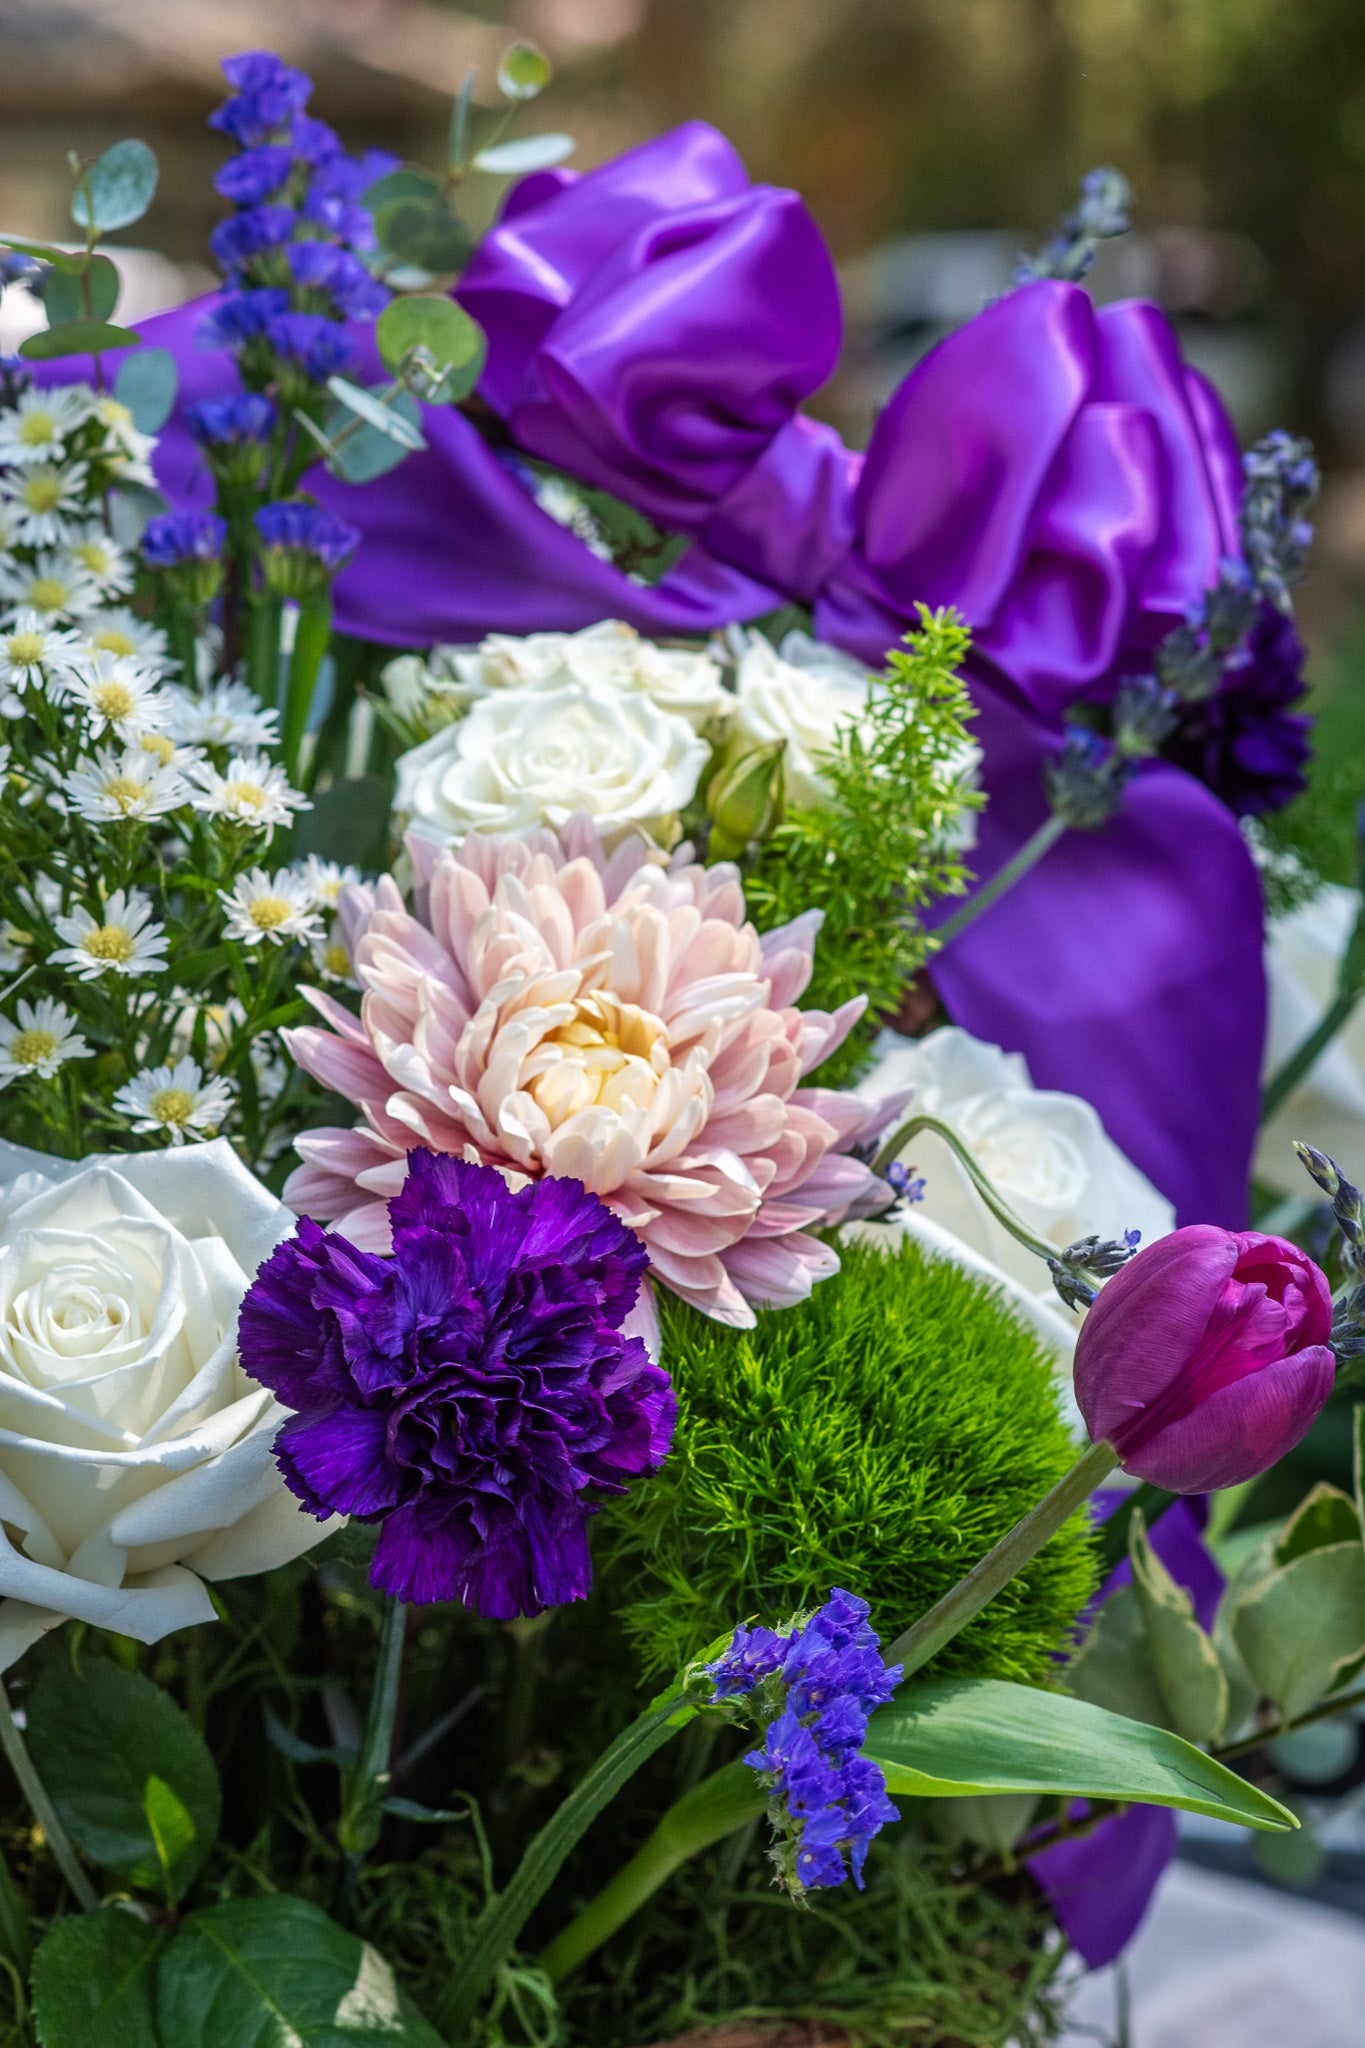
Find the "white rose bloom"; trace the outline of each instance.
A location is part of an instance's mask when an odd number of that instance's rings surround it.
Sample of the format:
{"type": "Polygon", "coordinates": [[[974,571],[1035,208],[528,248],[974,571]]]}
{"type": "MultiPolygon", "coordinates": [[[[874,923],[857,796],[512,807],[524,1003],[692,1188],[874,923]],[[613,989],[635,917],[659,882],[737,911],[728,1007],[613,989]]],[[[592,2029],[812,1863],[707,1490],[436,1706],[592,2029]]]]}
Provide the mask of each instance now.
{"type": "Polygon", "coordinates": [[[779,652],[763,635],[751,631],[745,638],[738,665],[735,728],[754,743],[786,742],[783,766],[787,802],[806,808],[827,803],[830,792],[820,772],[821,762],[836,749],[841,728],[862,721],[873,678],[863,666],[798,632],[787,635],[779,652]]]}
{"type": "MultiPolygon", "coordinates": [[[[1365,1005],[1360,1005],[1271,1119],[1262,1127],[1255,1162],[1255,1177],[1280,1193],[1312,1198],[1316,1192],[1292,1149],[1292,1140],[1303,1140],[1330,1154],[1358,1186],[1365,1177],[1365,1005]]],[[[1269,1020],[1264,1072],[1268,1079],[1313,1029],[1335,997],[1338,966],[1354,928],[1361,901],[1356,890],[1325,884],[1313,898],[1271,924],[1267,936],[1266,964],[1269,989],[1269,1020]]]]}
{"type": "Polygon", "coordinates": [[[314,1546],[325,1532],[285,1487],[271,1454],[276,1432],[289,1411],[242,1370],[235,1343],[238,1308],[260,1265],[297,1221],[242,1165],[226,1140],[199,1146],[70,1162],[0,1143],[0,1671],[41,1635],[69,1616],[147,1642],[215,1616],[203,1582],[272,1570],[314,1546]]]}
{"type": "Polygon", "coordinates": [[[504,692],[484,699],[464,718],[398,759],[396,807],[414,833],[442,845],[471,832],[506,833],[564,824],[575,812],[588,812],[608,843],[637,826],[665,845],[677,838],[678,814],[693,796],[710,750],[684,717],[660,711],[642,697],[618,694],[565,673],[555,687],[504,692]]]}
{"type": "MultiPolygon", "coordinates": [[[[558,687],[567,677],[627,694],[642,694],[661,710],[685,716],[697,731],[730,709],[733,701],[723,685],[719,663],[706,651],[660,647],[623,622],[607,620],[576,633],[547,632],[521,637],[493,633],[475,647],[442,646],[433,649],[427,669],[438,692],[457,695],[469,705],[499,690],[558,687]]],[[[404,670],[399,685],[410,686],[412,679],[404,670]]]]}
{"type": "MultiPolygon", "coordinates": [[[[1092,1105],[1075,1096],[1033,1087],[1024,1060],[950,1025],[914,1042],[884,1032],[882,1058],[858,1089],[873,1096],[912,1085],[916,1091],[904,1115],[932,1114],[954,1129],[1006,1202],[1029,1228],[1059,1249],[1089,1234],[1111,1240],[1136,1227],[1145,1246],[1174,1229],[1173,1208],[1109,1140],[1092,1105]]],[[[948,1146],[933,1133],[916,1134],[900,1157],[926,1181],[922,1200],[901,1210],[897,1227],[956,1263],[993,1281],[1068,1368],[1081,1320],[1057,1295],[1045,1263],[999,1225],[948,1146]]],[[[866,1236],[886,1226],[854,1225],[850,1227],[866,1236]]]]}

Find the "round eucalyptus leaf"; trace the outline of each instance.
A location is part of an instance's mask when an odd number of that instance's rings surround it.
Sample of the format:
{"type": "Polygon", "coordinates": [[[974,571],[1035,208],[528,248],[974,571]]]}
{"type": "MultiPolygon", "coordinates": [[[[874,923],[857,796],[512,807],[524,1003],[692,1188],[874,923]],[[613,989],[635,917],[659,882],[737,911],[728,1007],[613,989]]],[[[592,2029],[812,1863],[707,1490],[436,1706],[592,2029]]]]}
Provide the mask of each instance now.
{"type": "Polygon", "coordinates": [[[106,256],[97,254],[91,260],[85,278],[66,270],[50,269],[42,280],[41,295],[50,326],[55,327],[87,319],[102,322],[110,319],[118,300],[121,282],[116,265],[106,256]],[[89,303],[87,307],[85,289],[88,285],[89,303]]]}
{"type": "Polygon", "coordinates": [[[78,320],[40,331],[26,338],[20,345],[19,353],[29,360],[49,360],[72,355],[95,354],[106,351],[139,346],[142,338],[136,331],[100,321],[78,320]]]}
{"type": "Polygon", "coordinates": [[[463,266],[472,248],[472,239],[467,228],[441,199],[406,197],[381,205],[374,214],[375,232],[384,249],[408,263],[416,264],[436,275],[452,274],[463,266]]]}
{"type": "Polygon", "coordinates": [[[501,175],[520,175],[547,168],[562,162],[573,153],[577,143],[568,134],[548,132],[498,144],[478,152],[473,159],[474,169],[501,175]]]}
{"type": "Polygon", "coordinates": [[[178,385],[178,373],[174,357],[167,349],[152,347],[138,350],[121,361],[114,383],[114,396],[132,412],[135,426],[143,433],[154,434],[163,426],[174,406],[178,385]]]}
{"type": "Polygon", "coordinates": [[[414,295],[393,300],[381,313],[376,324],[376,338],[384,364],[395,375],[407,351],[419,346],[429,351],[436,365],[459,370],[478,359],[485,338],[480,327],[451,297],[432,295],[414,295]]]}
{"type": "Polygon", "coordinates": [[[530,41],[522,40],[511,45],[501,58],[496,73],[499,90],[509,99],[520,101],[536,97],[550,81],[553,69],[544,54],[530,41]]]}
{"type": "Polygon", "coordinates": [[[428,172],[415,167],[403,167],[385,175],[368,187],[363,195],[363,203],[373,212],[400,199],[416,199],[428,201],[438,198],[440,191],[440,180],[428,172]]]}
{"type": "Polygon", "coordinates": [[[90,167],[87,177],[91,204],[88,208],[85,184],[79,185],[72,199],[72,217],[81,228],[92,226],[101,233],[134,224],[147,212],[158,186],[158,166],[155,154],[144,142],[131,139],[114,144],[90,167]]]}

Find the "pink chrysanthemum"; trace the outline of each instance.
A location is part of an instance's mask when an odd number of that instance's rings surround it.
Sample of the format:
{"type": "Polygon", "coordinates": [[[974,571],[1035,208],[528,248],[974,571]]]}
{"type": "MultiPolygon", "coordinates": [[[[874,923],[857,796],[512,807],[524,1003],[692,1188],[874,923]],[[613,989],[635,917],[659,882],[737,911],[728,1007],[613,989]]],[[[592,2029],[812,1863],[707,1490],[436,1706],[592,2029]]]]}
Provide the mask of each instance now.
{"type": "Polygon", "coordinates": [[[590,821],[576,817],[562,832],[498,838],[475,835],[441,852],[414,839],[418,915],[409,914],[393,881],[344,891],[339,915],[364,994],[360,1021],[319,990],[309,998],[332,1029],[303,1028],[287,1034],[295,1059],[322,1084],[357,1103],[363,1119],[355,1128],[310,1130],[297,1141],[303,1160],[284,1192],[294,1209],[336,1225],[363,1249],[389,1249],[388,1199],[402,1188],[408,1149],[420,1144],[531,1179],[548,1174],[577,1178],[645,1240],[657,1278],[711,1316],[742,1327],[753,1322],[753,1304],[793,1305],[839,1266],[836,1252],[806,1232],[884,1206],[891,1193],[849,1149],[879,1131],[905,1105],[906,1093],[871,1103],[849,1093],[798,1085],[842,1040],[864,1007],[859,998],[832,1014],[793,1007],[810,977],[817,913],[761,937],[747,921],[739,871],[728,863],[704,869],[684,853],[668,864],[647,841],[632,837],[608,858],[590,821]]]}

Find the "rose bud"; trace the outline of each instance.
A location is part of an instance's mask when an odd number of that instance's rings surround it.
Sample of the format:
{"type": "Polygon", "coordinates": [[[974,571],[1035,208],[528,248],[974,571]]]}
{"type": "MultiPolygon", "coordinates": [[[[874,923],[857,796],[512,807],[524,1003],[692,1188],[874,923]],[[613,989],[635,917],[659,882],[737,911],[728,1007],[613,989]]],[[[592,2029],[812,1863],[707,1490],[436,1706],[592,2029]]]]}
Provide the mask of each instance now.
{"type": "Polygon", "coordinates": [[[1259,1475],[1301,1440],[1332,1390],[1336,1362],[1329,1346],[1333,1309],[1328,1279],[1300,1249],[1280,1238],[1201,1225],[1182,1228],[1139,1252],[1103,1287],[1079,1334],[1074,1372],[1077,1401],[1093,1439],[1108,1441],[1128,1472],[1171,1492],[1192,1493],[1226,1487],[1259,1475]]]}

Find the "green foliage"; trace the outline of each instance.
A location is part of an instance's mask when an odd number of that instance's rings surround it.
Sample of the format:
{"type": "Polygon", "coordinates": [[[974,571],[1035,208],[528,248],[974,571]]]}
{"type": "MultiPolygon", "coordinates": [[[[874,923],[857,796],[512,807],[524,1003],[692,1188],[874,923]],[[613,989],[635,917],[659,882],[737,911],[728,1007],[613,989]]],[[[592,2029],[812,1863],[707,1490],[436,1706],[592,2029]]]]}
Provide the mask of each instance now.
{"type": "Polygon", "coordinates": [[[825,913],[806,1005],[832,1010],[855,995],[868,996],[868,1011],[854,1034],[820,1070],[821,1079],[834,1086],[857,1068],[879,1023],[897,1009],[907,986],[932,950],[917,915],[928,903],[964,889],[967,871],[955,843],[954,825],[981,800],[961,783],[968,722],[974,714],[959,669],[971,644],[965,626],[954,612],[919,606],[920,627],[889,655],[889,670],[862,727],[845,727],[838,750],[821,768],[833,798],[828,808],[793,808],[759,849],[745,880],[746,902],[759,930],[769,930],[813,908],[825,913]]]}
{"type": "Polygon", "coordinates": [[[159,2048],[154,2013],[156,1956],[164,1938],[159,1931],[131,1913],[115,1908],[58,1921],[44,1940],[33,1962],[32,1985],[34,2020],[41,2048],[159,2048]]]}
{"type": "MultiPolygon", "coordinates": [[[[883,1638],[893,1635],[945,1593],[1071,1465],[1076,1450],[1059,1416],[1052,1366],[1037,1341],[981,1282],[907,1241],[888,1252],[865,1242],[844,1247],[842,1273],[817,1287],[800,1314],[761,1311],[753,1331],[727,1329],[664,1296],[664,1352],[680,1401],[674,1452],[658,1475],[602,1514],[594,1546],[625,1602],[624,1622],[651,1673],[671,1672],[734,1622],[755,1613],[772,1622],[825,1599],[835,1584],[868,1598],[883,1638]]],[[[1039,1679],[1096,1582],[1093,1547],[1078,1519],[1067,1527],[928,1667],[938,1674],[1039,1679]]]]}

